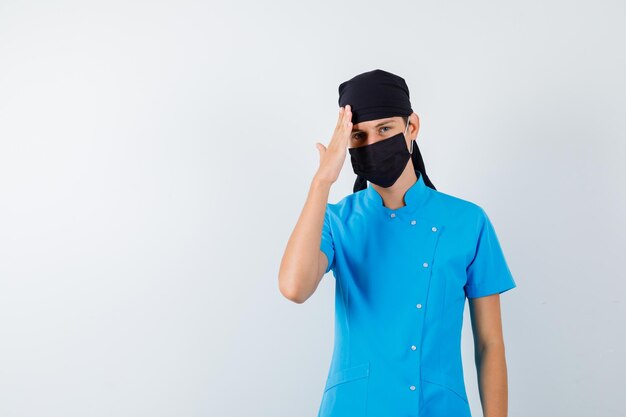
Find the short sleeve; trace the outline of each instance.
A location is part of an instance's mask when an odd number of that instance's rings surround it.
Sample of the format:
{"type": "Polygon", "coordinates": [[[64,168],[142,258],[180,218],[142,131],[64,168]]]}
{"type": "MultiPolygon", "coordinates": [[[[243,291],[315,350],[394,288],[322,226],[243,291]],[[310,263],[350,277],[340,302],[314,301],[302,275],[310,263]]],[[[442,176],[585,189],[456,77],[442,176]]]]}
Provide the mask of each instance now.
{"type": "Polygon", "coordinates": [[[328,264],[325,273],[328,273],[334,266],[334,255],[335,249],[330,223],[329,210],[327,205],[326,210],[324,217],[324,222],[323,226],[321,239],[320,250],[324,252],[328,260],[328,264]]]}
{"type": "Polygon", "coordinates": [[[478,228],[478,235],[477,244],[474,257],[466,268],[467,280],[465,287],[465,291],[467,298],[474,298],[501,293],[517,287],[508,266],[494,228],[489,218],[484,210],[480,208],[480,218],[478,228]]]}

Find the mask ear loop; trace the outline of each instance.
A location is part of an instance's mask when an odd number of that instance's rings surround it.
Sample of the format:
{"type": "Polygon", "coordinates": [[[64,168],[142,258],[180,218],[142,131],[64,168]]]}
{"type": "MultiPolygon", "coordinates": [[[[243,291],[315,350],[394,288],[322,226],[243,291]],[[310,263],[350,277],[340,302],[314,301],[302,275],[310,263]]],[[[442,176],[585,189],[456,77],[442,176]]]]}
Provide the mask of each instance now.
{"type": "MultiPolygon", "coordinates": [[[[413,151],[413,146],[414,140],[411,140],[411,148],[409,153],[412,155],[413,151]]],[[[407,123],[404,134],[406,137],[406,133],[407,131],[409,126],[409,122],[407,118],[407,123]]]]}

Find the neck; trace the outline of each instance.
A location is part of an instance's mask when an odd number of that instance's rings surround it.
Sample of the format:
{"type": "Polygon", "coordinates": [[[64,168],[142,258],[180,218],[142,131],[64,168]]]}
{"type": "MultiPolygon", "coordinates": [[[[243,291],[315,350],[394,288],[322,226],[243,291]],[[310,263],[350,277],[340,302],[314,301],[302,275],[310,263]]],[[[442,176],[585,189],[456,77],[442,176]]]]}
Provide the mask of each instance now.
{"type": "Polygon", "coordinates": [[[399,178],[392,186],[385,188],[372,183],[371,185],[380,195],[382,197],[384,206],[394,210],[407,205],[404,199],[407,190],[417,182],[417,175],[414,168],[412,159],[409,160],[404,170],[399,178]]]}

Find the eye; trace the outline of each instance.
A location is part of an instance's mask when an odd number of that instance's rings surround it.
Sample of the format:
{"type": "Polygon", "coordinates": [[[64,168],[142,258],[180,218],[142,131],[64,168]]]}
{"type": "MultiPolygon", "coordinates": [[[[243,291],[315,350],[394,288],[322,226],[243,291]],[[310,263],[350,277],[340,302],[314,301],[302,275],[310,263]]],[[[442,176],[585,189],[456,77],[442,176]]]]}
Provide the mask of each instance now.
{"type": "Polygon", "coordinates": [[[352,140],[359,140],[360,134],[361,133],[357,133],[353,134],[352,138],[354,139],[352,140]]]}
{"type": "Polygon", "coordinates": [[[380,128],[382,129],[380,130],[385,129],[390,129],[390,127],[386,126],[380,128]]]}

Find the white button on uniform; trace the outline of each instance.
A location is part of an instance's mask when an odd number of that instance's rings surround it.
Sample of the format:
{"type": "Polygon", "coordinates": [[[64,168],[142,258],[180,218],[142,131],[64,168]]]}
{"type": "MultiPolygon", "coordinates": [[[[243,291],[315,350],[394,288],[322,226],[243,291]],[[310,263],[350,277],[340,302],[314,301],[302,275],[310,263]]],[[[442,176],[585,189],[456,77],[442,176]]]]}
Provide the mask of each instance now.
{"type": "Polygon", "coordinates": [[[422,308],[422,304],[418,304],[415,306],[419,309],[422,308]]]}
{"type": "Polygon", "coordinates": [[[424,262],[423,265],[423,267],[426,267],[424,268],[428,267],[428,263],[426,262],[424,262]]]}
{"type": "Polygon", "coordinates": [[[412,350],[416,350],[416,346],[414,345],[412,345],[411,348],[412,350]]]}
{"type": "Polygon", "coordinates": [[[394,217],[395,219],[396,215],[395,213],[391,213],[390,215],[393,219],[394,217]]]}
{"type": "Polygon", "coordinates": [[[417,388],[413,385],[411,385],[410,388],[411,390],[415,390],[417,388]]]}
{"type": "Polygon", "coordinates": [[[413,225],[417,224],[416,223],[416,220],[412,220],[411,223],[413,225]]]}
{"type": "Polygon", "coordinates": [[[437,227],[433,226],[431,230],[434,232],[438,231],[437,230],[437,227]]]}

